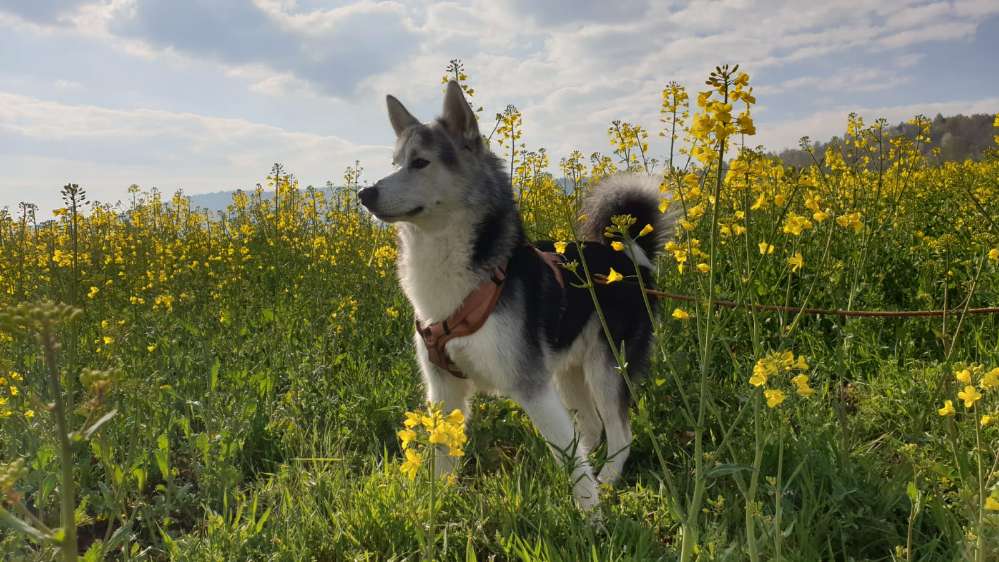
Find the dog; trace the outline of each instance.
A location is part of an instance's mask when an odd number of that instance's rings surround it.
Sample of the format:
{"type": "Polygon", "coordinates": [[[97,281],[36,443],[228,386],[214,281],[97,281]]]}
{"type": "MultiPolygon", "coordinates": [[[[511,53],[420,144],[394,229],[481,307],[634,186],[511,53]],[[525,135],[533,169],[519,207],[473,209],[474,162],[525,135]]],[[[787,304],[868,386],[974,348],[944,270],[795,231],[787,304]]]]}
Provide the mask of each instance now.
{"type": "MultiPolygon", "coordinates": [[[[398,274],[402,289],[413,307],[416,322],[415,347],[429,402],[442,404],[444,411],[461,410],[468,420],[470,396],[480,391],[513,398],[523,409],[551,448],[571,470],[574,499],[584,511],[598,504],[598,483],[614,483],[621,475],[632,441],[628,413],[631,397],[588,290],[571,274],[552,264],[553,241],[528,242],[510,182],[500,159],[489,150],[478,128],[477,120],[457,82],[447,84],[441,117],[424,125],[390,94],[386,99],[389,119],[396,136],[392,162],[399,169],[359,192],[360,202],[379,220],[396,225],[399,249],[398,274]],[[472,333],[449,336],[436,355],[428,325],[443,326],[437,335],[449,333],[447,322],[481,290],[488,292],[494,306],[472,333]],[[587,454],[600,444],[602,431],[606,435],[607,460],[595,477],[587,454]]],[[[653,286],[652,263],[667,237],[672,234],[676,216],[659,211],[659,179],[637,175],[616,175],[602,181],[585,196],[578,232],[583,245],[568,244],[559,260],[579,263],[581,250],[591,273],[607,273],[612,268],[626,275],[639,271],[647,288],[653,286]],[[629,229],[631,241],[625,252],[612,249],[604,232],[616,215],[629,215],[638,220],[629,229]],[[652,234],[639,235],[644,225],[653,225],[652,234]]],[[[611,337],[625,355],[628,376],[635,380],[648,368],[653,329],[640,288],[633,280],[593,286],[611,337]]],[[[454,459],[439,451],[435,462],[441,473],[453,470],[454,459]]]]}

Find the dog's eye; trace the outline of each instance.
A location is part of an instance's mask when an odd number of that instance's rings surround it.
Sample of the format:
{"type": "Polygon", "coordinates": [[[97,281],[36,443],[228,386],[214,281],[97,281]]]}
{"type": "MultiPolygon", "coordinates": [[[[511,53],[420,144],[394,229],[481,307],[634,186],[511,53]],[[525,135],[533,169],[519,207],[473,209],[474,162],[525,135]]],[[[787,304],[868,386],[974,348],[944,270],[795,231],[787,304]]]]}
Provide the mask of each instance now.
{"type": "Polygon", "coordinates": [[[424,168],[430,164],[428,160],[421,158],[416,158],[410,164],[411,169],[420,169],[424,168]]]}

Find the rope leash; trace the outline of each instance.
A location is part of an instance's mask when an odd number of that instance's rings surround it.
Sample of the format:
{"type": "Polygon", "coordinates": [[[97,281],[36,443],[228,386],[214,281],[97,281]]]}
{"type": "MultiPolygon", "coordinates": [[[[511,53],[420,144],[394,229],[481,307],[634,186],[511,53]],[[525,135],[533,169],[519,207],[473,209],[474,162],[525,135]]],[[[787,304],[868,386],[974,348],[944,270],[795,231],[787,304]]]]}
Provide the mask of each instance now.
{"type": "MultiPolygon", "coordinates": [[[[999,314],[999,307],[991,307],[959,309],[908,311],[881,311],[826,309],[820,308],[757,304],[749,304],[726,300],[714,300],[713,305],[717,307],[733,309],[750,309],[759,311],[774,312],[800,313],[819,316],[861,317],[902,318],[927,317],[940,317],[961,314],[999,314]]],[[[692,296],[673,293],[652,289],[645,289],[646,294],[662,299],[686,302],[699,302],[700,298],[692,296]]],[[[593,276],[598,283],[607,284],[606,275],[597,274],[593,276]]]]}

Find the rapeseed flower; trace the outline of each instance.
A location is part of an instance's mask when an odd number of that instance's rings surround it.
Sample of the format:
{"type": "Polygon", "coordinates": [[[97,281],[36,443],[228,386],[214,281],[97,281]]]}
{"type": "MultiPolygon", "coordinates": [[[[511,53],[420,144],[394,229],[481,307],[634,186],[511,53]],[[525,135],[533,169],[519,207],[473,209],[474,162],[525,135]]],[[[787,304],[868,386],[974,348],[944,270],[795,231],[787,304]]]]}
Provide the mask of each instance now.
{"type": "Polygon", "coordinates": [[[983,390],[990,390],[999,387],[999,366],[989,371],[983,375],[980,381],[980,385],[983,390]]]}
{"type": "Polygon", "coordinates": [[[945,400],[943,407],[938,409],[938,414],[941,416],[955,416],[955,411],[952,400],[945,400]]]}
{"type": "Polygon", "coordinates": [[[681,320],[689,320],[690,316],[686,311],[680,308],[675,308],[671,315],[674,319],[681,320]]]}
{"type": "Polygon", "coordinates": [[[785,393],[779,389],[768,389],[764,391],[764,398],[765,396],[768,408],[775,408],[785,401],[786,397],[785,393]]]}
{"type": "Polygon", "coordinates": [[[796,387],[797,394],[804,397],[809,397],[814,394],[814,390],[809,385],[809,377],[804,374],[800,374],[792,378],[792,382],[796,387]]]}
{"type": "Polygon", "coordinates": [[[974,386],[969,385],[964,388],[964,390],[957,393],[958,398],[964,401],[965,408],[969,409],[972,408],[975,403],[983,397],[974,386]]]}
{"type": "Polygon", "coordinates": [[[787,260],[792,272],[797,272],[803,267],[804,263],[803,257],[800,251],[798,251],[791,257],[787,260]]]}
{"type": "Polygon", "coordinates": [[[609,272],[606,276],[606,284],[609,284],[623,280],[624,276],[612,268],[611,267],[609,272]]]}
{"type": "Polygon", "coordinates": [[[411,449],[405,449],[405,455],[406,459],[400,467],[400,470],[411,480],[415,480],[423,460],[421,455],[417,452],[411,449]]]}

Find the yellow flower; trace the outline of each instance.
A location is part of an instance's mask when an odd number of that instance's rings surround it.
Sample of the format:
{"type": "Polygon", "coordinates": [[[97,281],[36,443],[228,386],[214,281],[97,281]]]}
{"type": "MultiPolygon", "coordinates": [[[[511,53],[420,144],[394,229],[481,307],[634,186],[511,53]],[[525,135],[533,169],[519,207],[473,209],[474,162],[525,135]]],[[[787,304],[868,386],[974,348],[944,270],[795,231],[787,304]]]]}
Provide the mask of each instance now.
{"type": "Polygon", "coordinates": [[[28,419],[32,419],[35,415],[35,414],[34,410],[30,409],[28,409],[24,411],[24,417],[28,419]]]}
{"type": "Polygon", "coordinates": [[[967,385],[971,383],[971,371],[968,369],[962,369],[964,370],[956,371],[954,375],[956,380],[967,385]]]}
{"type": "Polygon", "coordinates": [[[110,345],[114,342],[114,338],[110,336],[104,336],[103,335],[102,340],[105,345],[110,345]]]}
{"type": "Polygon", "coordinates": [[[412,428],[420,425],[422,416],[420,413],[409,411],[405,413],[406,418],[403,423],[406,428],[412,428]]]}
{"type": "Polygon", "coordinates": [[[710,266],[706,263],[700,263],[695,267],[702,273],[706,273],[710,271],[710,266]]]}
{"type": "Polygon", "coordinates": [[[758,245],[760,255],[766,255],[774,253],[774,246],[762,240],[758,245]]]}
{"type": "Polygon", "coordinates": [[[799,270],[803,267],[804,263],[803,257],[800,250],[787,260],[793,272],[797,272],[799,270]]]}
{"type": "Polygon", "coordinates": [[[797,394],[804,397],[809,397],[814,394],[814,390],[809,385],[809,376],[802,374],[800,374],[792,378],[792,383],[795,384],[797,394]]]}
{"type": "Polygon", "coordinates": [[[984,506],[986,510],[993,511],[999,511],[999,503],[996,499],[989,495],[986,499],[984,506]]]}
{"type": "Polygon", "coordinates": [[[98,294],[100,290],[99,288],[95,286],[91,286],[87,295],[88,299],[93,299],[98,294]]]}
{"type": "Polygon", "coordinates": [[[988,372],[984,374],[980,382],[981,387],[986,390],[989,390],[994,388],[999,387],[999,367],[997,367],[988,372]]]}
{"type": "Polygon", "coordinates": [[[616,251],[623,251],[624,247],[623,243],[619,241],[615,241],[611,242],[611,247],[616,251]]]}
{"type": "Polygon", "coordinates": [[[567,243],[563,241],[558,241],[553,244],[556,254],[564,254],[566,250],[567,243]]]}
{"type": "Polygon", "coordinates": [[[606,283],[609,284],[623,280],[623,276],[612,268],[611,268],[609,272],[606,276],[606,283]]]}
{"type": "Polygon", "coordinates": [[[444,420],[448,423],[454,425],[464,424],[465,419],[462,411],[458,409],[454,409],[444,420]]]}
{"type": "Polygon", "coordinates": [[[406,459],[400,467],[401,472],[407,476],[411,480],[415,480],[415,479],[423,460],[419,453],[411,449],[406,449],[405,452],[406,459]]]}
{"type": "Polygon", "coordinates": [[[446,444],[450,441],[449,437],[448,428],[442,424],[438,424],[430,432],[429,439],[428,439],[431,444],[446,444]]]}
{"type": "Polygon", "coordinates": [[[955,411],[952,400],[945,400],[944,406],[937,411],[940,416],[951,416],[955,415],[955,411]]]}
{"type": "Polygon", "coordinates": [[[765,358],[757,361],[753,369],[753,373],[749,380],[750,384],[757,387],[765,385],[770,375],[774,374],[775,370],[771,362],[765,358]]]}
{"type": "Polygon", "coordinates": [[[417,437],[417,433],[410,429],[403,429],[396,433],[400,439],[402,443],[402,448],[407,449],[412,441],[417,437]]]}
{"type": "Polygon", "coordinates": [[[19,391],[17,386],[9,386],[8,390],[11,396],[17,396],[19,391]]]}
{"type": "Polygon", "coordinates": [[[987,414],[982,416],[981,417],[980,423],[981,427],[985,427],[991,424],[994,420],[992,416],[987,414]]]}
{"type": "Polygon", "coordinates": [[[812,228],[812,223],[806,218],[792,212],[788,216],[783,227],[783,232],[789,234],[796,236],[801,235],[803,231],[812,228]]]}
{"type": "Polygon", "coordinates": [[[650,224],[646,224],[639,233],[637,237],[642,237],[654,231],[653,226],[650,224]]]}
{"type": "Polygon", "coordinates": [[[993,261],[999,261],[999,248],[992,248],[988,253],[988,258],[993,261]]]}
{"type": "Polygon", "coordinates": [[[679,320],[689,320],[690,316],[686,311],[680,308],[675,308],[672,314],[672,318],[679,320]]]}
{"type": "Polygon", "coordinates": [[[964,401],[965,407],[970,409],[975,403],[983,397],[974,386],[967,385],[962,392],[958,392],[958,398],[964,401]]]}
{"type": "Polygon", "coordinates": [[[669,209],[671,202],[672,201],[665,199],[660,199],[658,208],[659,208],[660,213],[667,213],[665,212],[669,209]]]}
{"type": "Polygon", "coordinates": [[[863,228],[863,224],[861,221],[862,215],[859,211],[854,213],[840,216],[836,218],[836,222],[842,227],[852,229],[855,233],[859,233],[863,228]]]}
{"type": "MultiPolygon", "coordinates": [[[[16,381],[20,381],[24,378],[23,377],[20,373],[14,371],[10,371],[9,375],[11,379],[16,381]]],[[[997,375],[999,375],[999,368],[993,370],[997,375]]]]}
{"type": "Polygon", "coordinates": [[[786,398],[785,393],[778,389],[768,389],[763,392],[765,397],[769,408],[775,408],[781,404],[786,398]]]}
{"type": "Polygon", "coordinates": [[[154,342],[153,344],[149,344],[146,348],[149,353],[150,353],[154,352],[157,348],[157,346],[154,342]]]}

